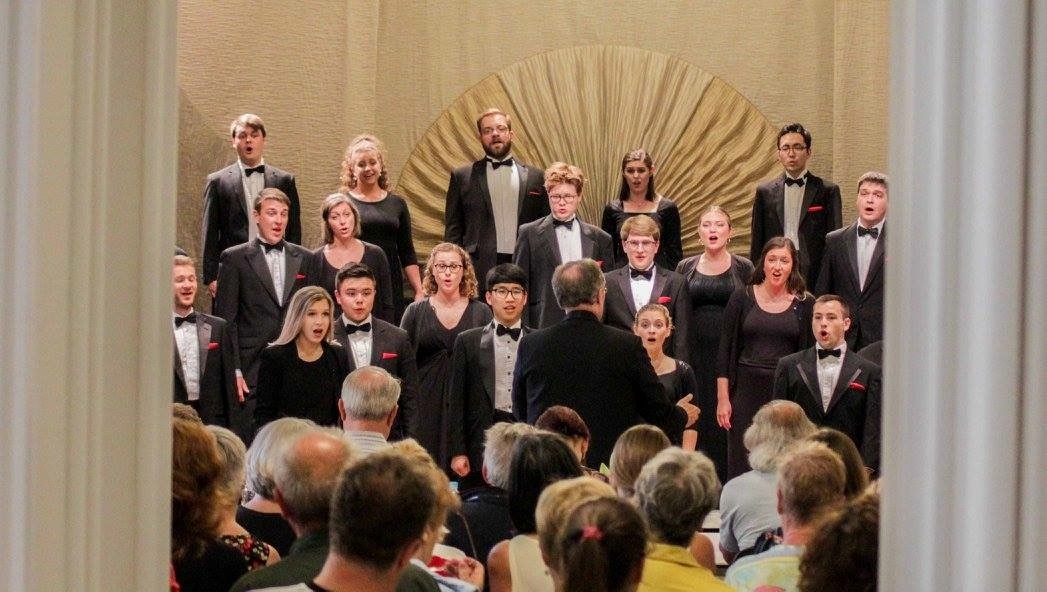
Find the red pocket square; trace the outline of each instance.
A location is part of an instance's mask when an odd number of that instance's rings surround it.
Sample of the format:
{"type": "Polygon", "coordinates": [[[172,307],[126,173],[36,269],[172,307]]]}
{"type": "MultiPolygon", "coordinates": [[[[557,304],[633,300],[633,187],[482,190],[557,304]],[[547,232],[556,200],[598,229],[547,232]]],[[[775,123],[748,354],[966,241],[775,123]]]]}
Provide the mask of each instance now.
{"type": "Polygon", "coordinates": [[[394,352],[383,352],[382,355],[382,359],[385,360],[390,359],[394,359],[398,358],[398,354],[394,352]]]}
{"type": "Polygon", "coordinates": [[[866,391],[866,387],[863,385],[857,382],[850,382],[848,386],[848,388],[859,391],[866,391]]]}
{"type": "Polygon", "coordinates": [[[306,275],[302,274],[296,274],[296,280],[302,280],[306,279],[306,275]]]}
{"type": "Polygon", "coordinates": [[[657,300],[658,303],[663,305],[668,304],[672,302],[672,298],[668,296],[660,296],[657,300]]]}
{"type": "Polygon", "coordinates": [[[219,349],[220,345],[216,342],[209,342],[207,346],[208,351],[209,350],[214,350],[219,349]]]}
{"type": "Polygon", "coordinates": [[[824,206],[816,205],[809,207],[807,211],[809,213],[816,213],[821,211],[824,210],[824,206]]]}

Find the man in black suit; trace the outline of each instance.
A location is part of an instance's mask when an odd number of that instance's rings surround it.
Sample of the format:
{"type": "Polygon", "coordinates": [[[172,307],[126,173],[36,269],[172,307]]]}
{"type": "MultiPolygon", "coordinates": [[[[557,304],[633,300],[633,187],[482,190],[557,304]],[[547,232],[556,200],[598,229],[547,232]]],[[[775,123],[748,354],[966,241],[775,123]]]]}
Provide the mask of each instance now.
{"type": "Polygon", "coordinates": [[[880,456],[881,368],[865,359],[849,348],[843,336],[851,323],[850,312],[846,302],[839,296],[828,294],[819,297],[814,304],[812,327],[817,343],[814,347],[780,358],[775,373],[773,397],[797,402],[815,425],[834,428],[848,435],[859,449],[867,466],[878,470],[880,456]]]}
{"type": "Polygon", "coordinates": [[[231,412],[230,427],[239,434],[252,434],[255,401],[251,393],[257,383],[260,352],[279,335],[287,307],[295,291],[311,283],[306,272],[311,253],[302,247],[284,240],[290,206],[290,199],[277,188],[264,188],[254,202],[253,215],[258,235],[257,239],[226,249],[220,259],[218,291],[215,314],[227,321],[231,338],[236,343],[237,353],[236,377],[238,396],[245,403],[231,412]]]}
{"type": "Polygon", "coordinates": [[[416,417],[415,405],[418,388],[417,369],[414,352],[406,331],[372,315],[376,290],[376,280],[373,270],[361,263],[350,263],[337,272],[335,295],[343,314],[333,322],[333,338],[344,346],[348,354],[350,372],[365,366],[378,366],[401,381],[397,415],[388,438],[397,441],[411,436],[414,421],[423,420],[416,417]]]}
{"type": "Polygon", "coordinates": [[[444,241],[457,244],[465,249],[472,259],[477,278],[486,278],[487,271],[499,263],[511,262],[514,252],[519,226],[547,215],[549,211],[540,170],[526,165],[513,157],[511,150],[514,134],[509,116],[501,110],[492,108],[481,114],[476,123],[485,157],[471,164],[454,170],[451,174],[446,200],[444,241]]]}
{"type": "Polygon", "coordinates": [[[798,122],[783,127],[778,133],[777,155],[785,170],[782,175],[758,186],[753,204],[752,219],[751,261],[759,261],[763,247],[770,238],[784,236],[790,238],[798,247],[800,268],[808,287],[814,286],[821,267],[826,234],[842,226],[842,213],[839,187],[812,174],[807,169],[807,162],[811,154],[811,134],[798,122]]]}
{"type": "Polygon", "coordinates": [[[691,302],[686,281],[681,274],[656,266],[655,259],[660,243],[660,227],[651,217],[641,214],[630,218],[622,225],[620,236],[623,248],[628,258],[627,266],[605,273],[607,292],[604,321],[607,325],[631,332],[638,309],[649,303],[663,304],[669,311],[673,325],[673,338],[665,343],[666,355],[686,361],[690,360],[691,318],[691,302]]]}
{"type": "Polygon", "coordinates": [[[852,323],[847,335],[848,346],[856,351],[883,338],[883,316],[886,234],[885,225],[888,203],[888,180],[885,174],[869,171],[858,180],[857,209],[860,217],[854,224],[831,233],[826,237],[826,250],[816,290],[817,294],[838,294],[847,302],[852,312],[852,323]]]}
{"type": "Polygon", "coordinates": [[[467,330],[457,336],[453,350],[453,367],[448,396],[449,439],[451,450],[451,470],[459,476],[464,478],[471,472],[478,471],[482,465],[485,431],[495,423],[515,421],[512,411],[512,384],[519,339],[532,331],[521,321],[527,302],[527,279],[522,269],[511,263],[498,265],[489,271],[486,280],[486,301],[492,308],[493,320],[485,326],[467,330]]]}
{"type": "Polygon", "coordinates": [[[545,172],[545,187],[551,212],[547,217],[522,225],[512,261],[523,270],[531,289],[530,300],[524,316],[524,323],[536,328],[547,328],[563,319],[564,314],[552,293],[551,282],[553,271],[560,264],[585,258],[594,259],[600,267],[613,268],[613,247],[611,237],[598,227],[582,222],[577,215],[585,179],[580,168],[556,161],[545,172]]]}
{"type": "Polygon", "coordinates": [[[175,254],[173,262],[174,313],[174,402],[188,404],[196,410],[204,423],[229,426],[229,409],[239,406],[235,377],[235,347],[226,330],[226,322],[220,318],[194,311],[193,306],[198,288],[195,266],[191,258],[183,254],[175,254]]]}
{"type": "Polygon", "coordinates": [[[295,179],[292,174],[266,164],[263,156],[266,139],[266,130],[261,118],[252,114],[243,114],[230,124],[232,144],[238,155],[238,161],[209,175],[205,186],[202,231],[203,280],[211,296],[216,297],[220,255],[228,248],[256,238],[255,226],[249,218],[256,197],[264,188],[275,187],[287,195],[289,202],[289,216],[284,236],[289,242],[301,244],[300,208],[295,179]]]}
{"type": "Polygon", "coordinates": [[[679,442],[683,429],[696,422],[698,411],[689,394],[675,404],[666,396],[638,336],[602,324],[606,291],[603,273],[592,259],[584,259],[563,264],[556,268],[552,281],[556,300],[567,313],[566,319],[551,327],[537,331],[523,338],[519,347],[512,392],[514,416],[531,424],[550,406],[563,405],[575,410],[590,428],[591,438],[588,459],[592,467],[607,463],[615,441],[629,427],[645,422],[659,426],[674,442],[679,442]]]}

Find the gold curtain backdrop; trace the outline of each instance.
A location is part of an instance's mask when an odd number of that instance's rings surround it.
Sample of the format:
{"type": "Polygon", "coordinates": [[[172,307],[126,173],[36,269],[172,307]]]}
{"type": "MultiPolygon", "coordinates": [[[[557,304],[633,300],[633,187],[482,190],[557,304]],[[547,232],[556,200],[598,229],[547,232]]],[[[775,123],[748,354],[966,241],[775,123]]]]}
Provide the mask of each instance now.
{"type": "Polygon", "coordinates": [[[423,254],[442,239],[444,203],[450,170],[482,157],[475,124],[477,115],[490,107],[499,107],[512,115],[514,132],[513,155],[541,169],[558,160],[581,166],[588,179],[579,213],[586,221],[598,225],[604,204],[619,195],[621,157],[635,148],[646,148],[655,159],[656,189],[677,203],[681,214],[685,254],[698,252],[697,221],[708,205],[721,205],[732,217],[736,234],[731,250],[745,252],[749,235],[749,212],[755,184],[779,172],[774,148],[776,130],[746,98],[720,78],[673,56],[636,48],[600,45],[571,48],[539,54],[489,75],[456,99],[434,122],[415,145],[399,177],[396,191],[410,199],[416,247],[423,254]]]}

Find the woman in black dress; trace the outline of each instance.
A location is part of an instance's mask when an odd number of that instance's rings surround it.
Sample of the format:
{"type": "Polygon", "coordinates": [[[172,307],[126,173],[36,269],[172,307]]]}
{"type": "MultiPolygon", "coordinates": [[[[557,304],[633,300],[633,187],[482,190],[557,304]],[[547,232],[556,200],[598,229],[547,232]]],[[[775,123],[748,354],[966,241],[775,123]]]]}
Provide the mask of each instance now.
{"type": "MultiPolygon", "coordinates": [[[[635,316],[633,332],[640,337],[654,369],[670,400],[674,402],[689,396],[693,398],[698,388],[693,370],[686,362],[669,357],[664,352],[664,344],[674,328],[668,308],[661,304],[651,303],[640,308],[635,316]]],[[[695,451],[699,432],[692,429],[685,429],[683,433],[682,449],[695,451]]]]}
{"type": "Polygon", "coordinates": [[[341,192],[350,195],[358,209],[362,230],[358,238],[379,246],[386,254],[392,284],[395,318],[400,319],[404,309],[404,276],[412,287],[415,301],[421,300],[423,294],[417,257],[413,243],[410,213],[405,200],[400,196],[389,192],[383,146],[375,136],[364,134],[353,139],[346,150],[341,170],[341,192]]]}
{"type": "Polygon", "coordinates": [[[425,265],[423,287],[424,299],[410,304],[404,312],[401,327],[406,330],[415,348],[420,388],[415,420],[410,432],[429,452],[442,468],[448,468],[447,418],[444,412],[447,399],[447,388],[452,370],[452,351],[455,340],[462,331],[489,323],[493,315],[487,305],[474,299],[478,294],[478,283],[470,257],[460,246],[450,243],[440,243],[433,248],[425,265]]]}
{"type": "Polygon", "coordinates": [[[699,239],[704,250],[701,254],[684,259],[675,269],[686,279],[691,300],[693,325],[691,331],[694,341],[691,345],[691,364],[697,380],[696,402],[701,412],[698,422],[698,431],[701,435],[698,448],[714,462],[721,482],[725,482],[727,457],[727,433],[718,428],[716,414],[717,397],[716,393],[717,361],[724,311],[732,293],[748,284],[754,267],[748,259],[727,252],[732,232],[731,218],[718,206],[711,206],[699,219],[699,239]]]}
{"type": "Polygon", "coordinates": [[[638,214],[646,214],[655,220],[660,228],[660,246],[655,258],[656,265],[667,270],[675,269],[682,256],[681,220],[678,208],[672,200],[656,193],[655,188],[653,159],[646,150],[638,149],[626,154],[622,161],[622,180],[618,198],[605,206],[600,227],[612,237],[616,267],[622,267],[628,260],[621,244],[620,231],[625,220],[638,214]]]}
{"type": "Polygon", "coordinates": [[[375,298],[377,305],[373,312],[374,316],[391,323],[397,323],[388,261],[382,249],[376,245],[362,241],[358,238],[361,233],[361,222],[358,209],[349,196],[343,193],[333,193],[323,201],[321,234],[325,244],[313,253],[312,265],[315,270],[313,276],[318,278],[318,284],[328,291],[335,303],[333,318],[337,318],[342,313],[334,294],[336,273],[347,264],[360,262],[368,266],[375,275],[377,288],[375,298]]]}
{"type": "Polygon", "coordinates": [[[337,405],[343,380],[348,373],[348,358],[344,348],[331,340],[333,303],[326,290],[317,286],[308,286],[297,291],[289,304],[287,314],[280,334],[275,341],[261,352],[258,382],[256,389],[255,429],[259,429],[267,423],[280,417],[298,417],[311,420],[320,425],[329,426],[339,425],[340,421],[337,405]]]}
{"type": "Polygon", "coordinates": [[[814,298],[806,292],[804,281],[796,264],[796,246],[787,237],[775,237],[768,241],[762,251],[760,264],[755,270],[749,286],[735,291],[728,302],[724,316],[717,368],[717,423],[728,432],[727,480],[750,470],[742,436],[760,407],[771,400],[775,368],[780,358],[811,346],[814,340],[811,326],[814,298]]]}

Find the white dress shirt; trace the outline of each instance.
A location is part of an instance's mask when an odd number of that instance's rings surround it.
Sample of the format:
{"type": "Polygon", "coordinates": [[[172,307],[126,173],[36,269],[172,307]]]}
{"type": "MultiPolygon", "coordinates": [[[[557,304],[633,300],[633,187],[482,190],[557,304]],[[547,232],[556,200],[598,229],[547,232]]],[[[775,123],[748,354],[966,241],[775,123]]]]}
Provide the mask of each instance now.
{"type": "Polygon", "coordinates": [[[174,326],[174,317],[172,323],[174,327],[174,335],[184,375],[188,400],[195,401],[199,399],[199,349],[197,335],[198,328],[196,322],[184,322],[179,326],[174,326]]]}
{"type": "MultiPolygon", "coordinates": [[[[488,159],[486,165],[486,172],[489,191],[495,223],[497,253],[514,254],[518,227],[519,175],[515,162],[512,166],[500,166],[495,170],[492,161],[488,159]]],[[[507,154],[502,160],[513,158],[511,154],[507,154]]]]}
{"type": "MultiPolygon", "coordinates": [[[[253,223],[251,214],[254,210],[254,202],[257,196],[264,187],[264,174],[255,173],[249,176],[245,174],[245,169],[255,167],[247,167],[243,162],[238,159],[238,163],[240,168],[245,204],[245,210],[248,214],[248,240],[254,240],[257,236],[257,226],[253,223]]],[[[266,165],[263,158],[257,166],[262,165],[266,165]]]]}
{"type": "MultiPolygon", "coordinates": [[[[519,342],[518,340],[514,340],[507,334],[499,337],[496,332],[494,336],[495,386],[495,409],[512,413],[512,393],[513,373],[515,365],[519,342]]],[[[510,329],[522,328],[522,322],[518,320],[515,324],[508,327],[510,329]]],[[[496,330],[499,323],[492,320],[492,326],[496,330]]]]}
{"type": "MultiPolygon", "coordinates": [[[[885,220],[881,220],[880,222],[872,227],[877,229],[879,233],[878,238],[874,238],[870,235],[860,236],[856,236],[857,244],[857,254],[859,274],[859,284],[860,290],[864,288],[872,258],[880,235],[882,235],[885,220]]],[[[863,227],[860,221],[857,226],[863,227]]]]}
{"type": "MultiPolygon", "coordinates": [[[[784,200],[783,211],[784,215],[783,228],[784,235],[792,240],[794,244],[799,249],[800,245],[799,241],[798,232],[799,223],[803,213],[801,210],[806,187],[806,176],[809,172],[805,170],[797,178],[801,178],[805,180],[804,185],[793,185],[785,184],[784,189],[784,200]]],[[[785,178],[793,178],[787,172],[785,178]]]]}
{"type": "Polygon", "coordinates": [[[282,305],[284,286],[285,253],[286,245],[284,249],[272,249],[267,251],[260,238],[258,247],[259,246],[266,260],[271,276],[276,294],[278,303],[282,305]]]}
{"type": "MultiPolygon", "coordinates": [[[[818,379],[823,408],[823,410],[827,410],[838,382],[841,369],[843,356],[847,353],[846,341],[842,341],[837,347],[841,352],[839,357],[831,356],[817,359],[817,367],[818,379]]],[[[816,346],[817,350],[822,350],[821,346],[816,346]]]]}
{"type": "Polygon", "coordinates": [[[367,332],[361,331],[357,331],[351,335],[347,335],[347,345],[352,353],[356,369],[371,365],[372,350],[373,344],[373,322],[372,315],[368,315],[366,319],[360,323],[355,323],[342,314],[342,322],[346,327],[368,323],[372,323],[372,330],[367,332]]]}
{"type": "Polygon", "coordinates": [[[554,226],[557,243],[561,258],[561,263],[565,263],[579,260],[583,258],[581,243],[581,224],[576,215],[573,219],[573,224],[569,227],[561,225],[554,226]]]}
{"type": "Polygon", "coordinates": [[[644,306],[649,303],[653,289],[655,277],[657,271],[653,262],[649,269],[652,271],[650,280],[640,277],[633,277],[629,267],[630,279],[630,285],[634,306],[636,310],[644,306]]]}

